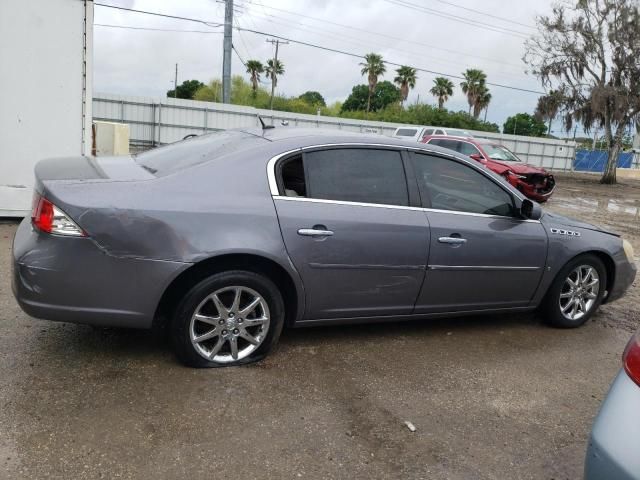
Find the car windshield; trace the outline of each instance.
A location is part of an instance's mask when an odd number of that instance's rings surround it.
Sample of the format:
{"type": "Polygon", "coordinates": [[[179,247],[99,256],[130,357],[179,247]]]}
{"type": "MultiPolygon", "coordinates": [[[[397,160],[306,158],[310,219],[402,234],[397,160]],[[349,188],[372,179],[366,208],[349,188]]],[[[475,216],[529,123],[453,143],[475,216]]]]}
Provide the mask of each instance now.
{"type": "Polygon", "coordinates": [[[484,150],[491,159],[495,160],[511,162],[522,162],[519,158],[505,147],[498,145],[487,144],[483,144],[482,146],[484,150]]]}
{"type": "Polygon", "coordinates": [[[224,155],[253,147],[257,144],[266,141],[261,138],[242,131],[227,130],[194,137],[142,152],[135,156],[135,161],[148,171],[158,177],[166,175],[201,164],[205,162],[224,155]]]}

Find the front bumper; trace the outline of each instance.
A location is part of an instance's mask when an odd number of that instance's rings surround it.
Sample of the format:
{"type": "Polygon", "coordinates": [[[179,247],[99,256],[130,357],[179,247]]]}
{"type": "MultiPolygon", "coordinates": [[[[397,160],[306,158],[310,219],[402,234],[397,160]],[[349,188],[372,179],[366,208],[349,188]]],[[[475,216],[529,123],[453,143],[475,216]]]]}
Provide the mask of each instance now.
{"type": "Polygon", "coordinates": [[[553,182],[551,188],[547,186],[540,187],[540,186],[530,184],[518,179],[516,184],[514,186],[526,196],[531,199],[540,203],[546,202],[553,194],[556,187],[555,181],[552,177],[547,181],[553,182]]]}
{"type": "Polygon", "coordinates": [[[89,238],[56,236],[34,230],[28,217],[18,226],[13,245],[12,291],[21,308],[30,316],[50,320],[106,326],[145,328],[151,327],[156,308],[163,292],[173,278],[190,264],[175,262],[115,257],[104,251],[89,238]]]}
{"type": "Polygon", "coordinates": [[[640,408],[640,387],[633,382],[624,371],[620,371],[612,385],[595,420],[589,441],[586,455],[584,476],[585,480],[640,480],[640,408]]]}

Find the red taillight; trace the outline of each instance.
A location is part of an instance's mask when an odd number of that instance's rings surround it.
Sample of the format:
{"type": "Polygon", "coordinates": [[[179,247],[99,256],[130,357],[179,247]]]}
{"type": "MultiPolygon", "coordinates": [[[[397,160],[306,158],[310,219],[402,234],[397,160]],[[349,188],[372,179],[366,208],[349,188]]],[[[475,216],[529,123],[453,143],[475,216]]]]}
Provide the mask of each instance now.
{"type": "Polygon", "coordinates": [[[625,371],[634,382],[640,386],[640,332],[635,334],[627,345],[623,355],[623,362],[625,371]]]}
{"type": "Polygon", "coordinates": [[[32,222],[35,227],[44,232],[57,235],[76,236],[86,236],[85,232],[72,221],[64,212],[59,209],[51,202],[37,193],[34,194],[32,213],[32,222]]]}
{"type": "Polygon", "coordinates": [[[34,195],[32,215],[32,222],[37,228],[47,233],[51,233],[53,225],[54,212],[54,208],[52,203],[43,197],[36,193],[34,195]]]}

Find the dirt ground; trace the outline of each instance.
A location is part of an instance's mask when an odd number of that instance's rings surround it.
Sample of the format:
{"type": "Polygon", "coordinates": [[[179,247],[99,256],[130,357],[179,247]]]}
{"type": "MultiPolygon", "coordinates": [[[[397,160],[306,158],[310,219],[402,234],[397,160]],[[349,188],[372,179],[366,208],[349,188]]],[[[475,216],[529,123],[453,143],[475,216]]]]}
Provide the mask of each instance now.
{"type": "MultiPolygon", "coordinates": [[[[103,329],[35,320],[22,313],[10,293],[10,246],[16,224],[9,222],[0,225],[0,479],[166,478],[355,479],[363,478],[444,479],[575,479],[581,477],[585,446],[594,415],[620,365],[620,356],[631,332],[639,326],[637,282],[623,300],[604,306],[585,327],[573,330],[557,330],[546,327],[533,315],[496,316],[351,327],[327,327],[284,331],[279,348],[263,363],[240,368],[205,370],[186,369],[176,362],[165,339],[150,332],[103,329]],[[416,425],[413,433],[403,424],[406,420],[416,425]]],[[[592,175],[558,175],[559,188],[547,208],[560,213],[605,225],[624,234],[640,253],[640,182],[624,181],[616,187],[600,186],[592,175]]]]}

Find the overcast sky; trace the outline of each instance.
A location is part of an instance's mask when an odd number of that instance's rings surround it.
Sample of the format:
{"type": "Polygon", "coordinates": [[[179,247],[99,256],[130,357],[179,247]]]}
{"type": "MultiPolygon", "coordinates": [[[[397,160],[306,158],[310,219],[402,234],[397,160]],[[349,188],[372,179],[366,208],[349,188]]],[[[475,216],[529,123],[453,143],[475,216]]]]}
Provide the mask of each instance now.
{"type": "MultiPolygon", "coordinates": [[[[358,54],[378,52],[388,61],[457,76],[467,68],[479,68],[486,72],[489,82],[540,91],[541,85],[537,79],[525,73],[526,67],[523,63],[524,35],[534,34],[535,16],[551,11],[552,0],[521,1],[507,0],[405,0],[409,3],[431,10],[401,6],[392,0],[235,0],[234,25],[358,54]],[[480,15],[464,8],[481,11],[488,15],[480,15]],[[495,17],[508,18],[510,22],[495,17]]],[[[175,63],[179,64],[178,83],[190,78],[206,82],[222,75],[222,34],[126,29],[102,26],[111,25],[156,29],[187,30],[222,32],[222,27],[211,27],[198,23],[117,10],[96,5],[94,23],[94,92],[163,96],[173,85],[175,63]]],[[[307,90],[318,90],[329,103],[346,98],[355,84],[367,82],[361,75],[358,58],[291,43],[280,47],[279,54],[287,72],[278,81],[279,93],[296,96],[307,90]]],[[[215,0],[101,0],[101,3],[204,20],[215,24],[224,22],[224,4],[215,0]]],[[[507,116],[520,112],[533,112],[539,95],[490,86],[493,97],[488,113],[488,120],[502,125],[507,116]]],[[[233,30],[233,43],[243,60],[258,59],[264,62],[273,55],[273,47],[263,35],[233,30]]],[[[435,74],[418,71],[418,81],[408,100],[434,103],[435,99],[429,93],[435,74]]],[[[459,87],[460,80],[452,79],[456,86],[454,95],[446,105],[451,110],[468,110],[466,100],[459,87]]],[[[246,76],[242,63],[235,53],[232,59],[232,73],[246,76]]],[[[395,67],[389,66],[383,79],[393,81],[395,67]]]]}

